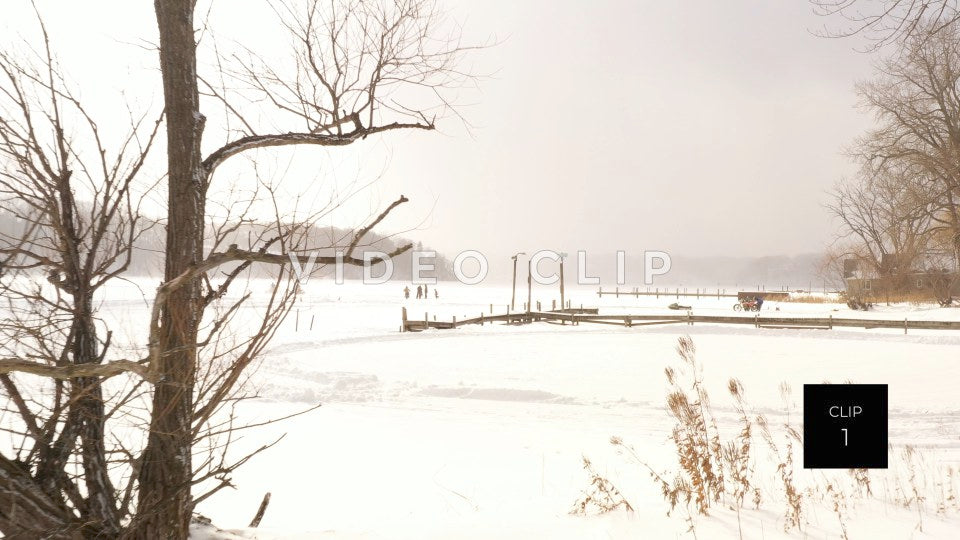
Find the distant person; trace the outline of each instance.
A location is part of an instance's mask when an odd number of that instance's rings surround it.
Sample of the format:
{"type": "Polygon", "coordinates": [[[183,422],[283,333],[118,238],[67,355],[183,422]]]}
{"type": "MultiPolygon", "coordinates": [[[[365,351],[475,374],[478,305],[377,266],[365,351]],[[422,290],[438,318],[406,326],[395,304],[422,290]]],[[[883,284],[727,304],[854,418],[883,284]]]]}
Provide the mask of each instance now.
{"type": "Polygon", "coordinates": [[[417,286],[416,297],[418,299],[422,299],[423,297],[423,288],[419,285],[417,286]]]}
{"type": "Polygon", "coordinates": [[[439,297],[438,291],[435,286],[434,292],[435,298],[436,299],[440,298],[439,297]]]}
{"type": "Polygon", "coordinates": [[[423,285],[424,299],[428,298],[428,285],[426,284],[423,285]]]}
{"type": "Polygon", "coordinates": [[[758,312],[761,309],[764,301],[762,297],[756,296],[755,299],[757,310],[758,312]]]}
{"type": "Polygon", "coordinates": [[[410,290],[409,286],[405,286],[403,290],[405,299],[409,299],[410,295],[410,290]]]}

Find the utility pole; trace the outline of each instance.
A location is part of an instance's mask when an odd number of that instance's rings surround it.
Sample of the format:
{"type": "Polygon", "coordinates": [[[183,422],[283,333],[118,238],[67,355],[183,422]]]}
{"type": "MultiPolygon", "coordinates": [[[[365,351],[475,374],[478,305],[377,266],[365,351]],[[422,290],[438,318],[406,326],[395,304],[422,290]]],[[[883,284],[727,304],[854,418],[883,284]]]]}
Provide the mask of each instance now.
{"type": "Polygon", "coordinates": [[[517,267],[517,260],[519,255],[525,255],[525,252],[518,252],[511,257],[513,261],[513,277],[512,296],[511,303],[510,307],[511,311],[515,311],[515,297],[516,289],[517,267]]]}
{"type": "Polygon", "coordinates": [[[560,285],[561,307],[562,312],[566,307],[564,291],[564,261],[568,254],[564,252],[559,253],[560,261],[560,285]]]}
{"type": "Polygon", "coordinates": [[[527,311],[528,313],[532,311],[532,259],[528,259],[528,294],[527,311]]]}

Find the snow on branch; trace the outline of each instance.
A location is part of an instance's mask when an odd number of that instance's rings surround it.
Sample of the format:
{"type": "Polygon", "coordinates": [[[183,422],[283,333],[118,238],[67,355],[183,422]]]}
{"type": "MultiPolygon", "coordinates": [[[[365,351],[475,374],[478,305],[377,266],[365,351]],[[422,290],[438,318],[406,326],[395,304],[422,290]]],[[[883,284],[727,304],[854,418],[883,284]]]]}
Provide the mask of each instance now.
{"type": "Polygon", "coordinates": [[[134,373],[150,382],[157,382],[157,376],[149,370],[148,365],[143,361],[118,360],[100,364],[91,363],[81,364],[51,365],[17,358],[2,358],[0,362],[0,374],[7,374],[17,372],[26,373],[61,380],[86,377],[110,377],[126,373],[134,373]]]}

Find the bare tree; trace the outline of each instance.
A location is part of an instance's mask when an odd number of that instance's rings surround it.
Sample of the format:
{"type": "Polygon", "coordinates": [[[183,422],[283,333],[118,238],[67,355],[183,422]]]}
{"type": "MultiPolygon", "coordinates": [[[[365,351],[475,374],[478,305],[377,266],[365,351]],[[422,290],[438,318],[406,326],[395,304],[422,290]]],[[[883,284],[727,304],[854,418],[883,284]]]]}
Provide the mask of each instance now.
{"type": "Polygon", "coordinates": [[[884,279],[884,289],[902,291],[914,286],[907,278],[926,279],[941,302],[948,302],[960,261],[960,206],[960,96],[957,91],[960,80],[960,22],[925,19],[917,21],[898,41],[899,50],[878,62],[876,78],[857,87],[864,106],[874,114],[878,124],[856,143],[854,155],[862,165],[860,177],[837,186],[830,209],[842,224],[841,241],[855,240],[851,245],[870,275],[884,279]],[[914,275],[921,271],[927,278],[914,275]]]}
{"type": "Polygon", "coordinates": [[[957,92],[960,81],[960,23],[909,37],[904,43],[901,53],[882,62],[878,68],[880,75],[873,81],[860,85],[859,91],[867,108],[874,113],[879,125],[859,142],[858,155],[875,170],[887,170],[899,168],[912,176],[912,191],[915,197],[921,198],[928,215],[931,231],[945,230],[944,236],[955,239],[952,249],[956,263],[960,250],[960,231],[956,227],[960,213],[960,98],[957,92]]]}
{"type": "Polygon", "coordinates": [[[810,0],[816,14],[839,21],[840,28],[825,29],[821,34],[830,37],[849,37],[857,35],[865,36],[872,44],[871,49],[876,49],[890,43],[938,32],[942,29],[960,20],[960,11],[957,0],[810,0]]]}
{"type": "MultiPolygon", "coordinates": [[[[127,270],[137,238],[145,229],[134,190],[160,122],[143,118],[132,123],[131,134],[112,152],[100,139],[96,123],[67,89],[45,38],[42,70],[33,70],[19,59],[2,56],[6,84],[0,91],[8,109],[0,120],[5,195],[25,230],[2,238],[3,284],[11,292],[8,349],[0,360],[0,380],[23,426],[11,426],[26,442],[17,457],[0,459],[0,531],[8,536],[186,538],[194,505],[230,483],[230,474],[254,454],[227,461],[225,449],[238,427],[230,408],[244,396],[241,387],[248,372],[296,301],[297,283],[287,263],[320,246],[311,245],[309,231],[323,211],[295,220],[283,215],[253,216],[253,202],[271,199],[270,189],[238,206],[234,219],[208,224],[207,195],[219,166],[236,156],[287,145],[344,146],[373,135],[399,129],[434,130],[436,119],[454,111],[449,92],[470,77],[457,69],[465,51],[456,34],[441,34],[440,15],[430,0],[332,1],[305,0],[273,3],[283,29],[292,41],[289,73],[260,60],[253,50],[221,57],[222,71],[203,78],[198,71],[194,0],[155,1],[159,37],[159,55],[165,105],[167,206],[164,278],[154,296],[144,352],[127,359],[111,353],[111,335],[96,314],[93,293],[127,270]],[[276,268],[275,284],[254,330],[247,336],[232,335],[232,322],[250,297],[249,290],[229,295],[256,264],[276,268]],[[149,425],[143,446],[106,442],[105,422],[119,409],[130,415],[131,398],[145,392],[148,404],[141,422],[149,425]],[[202,107],[221,107],[242,129],[224,129],[221,143],[210,151],[204,144],[207,122],[202,107]],[[49,387],[47,403],[34,405],[22,390],[32,384],[26,374],[40,375],[49,387]],[[89,131],[80,140],[67,137],[62,111],[67,106],[89,131]],[[258,224],[246,246],[230,241],[244,225],[258,224]],[[115,396],[102,392],[109,376],[124,380],[115,396]],[[112,485],[108,467],[122,467],[123,486],[112,485]],[[195,463],[195,448],[206,440],[208,456],[195,463]],[[79,149],[91,139],[95,147],[88,154],[79,149]],[[198,484],[209,486],[200,494],[192,493],[198,484]],[[270,119],[263,127],[251,118],[270,119]]],[[[402,196],[344,242],[340,254],[318,257],[318,264],[366,264],[355,252],[369,232],[408,199],[402,196]]],[[[411,248],[403,244],[387,255],[392,257],[411,248]]]]}
{"type": "MultiPolygon", "coordinates": [[[[190,450],[193,442],[193,398],[197,361],[198,325],[204,309],[200,275],[232,261],[284,263],[283,258],[237,248],[204,256],[202,245],[206,191],[218,167],[231,157],[256,149],[293,145],[342,146],[381,132],[402,129],[435,129],[427,110],[449,105],[442,90],[458,77],[456,62],[466,50],[455,38],[440,39],[432,33],[437,15],[432,3],[425,0],[303,2],[277,2],[276,10],[295,43],[293,49],[295,72],[285,76],[254,60],[242,64],[234,76],[273,105],[273,115],[290,117],[297,122],[288,132],[258,131],[231,97],[207,83],[205,87],[242,121],[246,133],[204,156],[200,150],[205,120],[200,108],[199,76],[196,66],[192,0],[156,3],[167,119],[168,149],[169,203],[166,275],[156,302],[158,316],[151,325],[151,362],[161,379],[154,392],[152,425],[140,472],[140,494],[135,536],[152,538],[162,531],[178,530],[184,538],[192,506],[190,492],[192,473],[190,450]],[[435,101],[433,107],[425,105],[419,91],[413,101],[402,92],[424,88],[435,101]]],[[[348,264],[363,264],[362,260],[352,258],[352,246],[343,260],[348,264]]],[[[374,222],[406,199],[401,198],[374,222]]],[[[237,377],[228,377],[225,384],[234,384],[237,377]]],[[[245,363],[241,361],[235,373],[241,372],[245,363]]]]}
{"type": "MultiPolygon", "coordinates": [[[[42,531],[53,536],[66,536],[71,528],[87,537],[114,536],[120,533],[122,515],[113,496],[117,489],[110,478],[105,425],[112,411],[106,410],[102,376],[129,371],[146,373],[140,362],[116,359],[110,334],[95,313],[94,295],[130,266],[135,242],[151,226],[142,222],[139,209],[144,186],[135,183],[160,129],[159,115],[135,117],[116,150],[108,149],[96,122],[66,82],[51,51],[49,36],[41,23],[40,53],[28,48],[21,56],[0,51],[0,209],[16,225],[0,234],[0,262],[4,272],[0,284],[6,316],[0,322],[0,377],[10,410],[19,420],[19,447],[14,457],[0,455],[0,531],[9,536],[33,536],[42,531]],[[15,370],[51,378],[42,384],[9,374],[15,370]]],[[[111,396],[119,404],[130,396],[111,396]]]]}
{"type": "Polygon", "coordinates": [[[911,175],[914,171],[908,167],[891,168],[892,163],[878,171],[866,164],[858,180],[839,183],[833,194],[833,200],[827,207],[842,225],[838,240],[848,245],[847,257],[857,260],[861,269],[866,269],[869,276],[886,279],[893,288],[902,288],[909,274],[924,265],[931,239],[931,216],[928,198],[918,195],[915,187],[919,182],[911,175]]]}

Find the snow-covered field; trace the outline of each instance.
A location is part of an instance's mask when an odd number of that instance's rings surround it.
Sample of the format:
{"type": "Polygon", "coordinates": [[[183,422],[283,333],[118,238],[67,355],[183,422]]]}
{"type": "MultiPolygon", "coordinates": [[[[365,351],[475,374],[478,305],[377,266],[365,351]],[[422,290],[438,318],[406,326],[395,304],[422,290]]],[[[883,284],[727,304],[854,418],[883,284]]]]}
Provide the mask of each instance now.
{"type": "MultiPolygon", "coordinates": [[[[233,450],[237,455],[284,437],[235,473],[235,489],[222,491],[196,508],[216,526],[194,526],[195,538],[410,538],[740,538],[843,538],[917,538],[960,538],[960,504],[954,494],[960,487],[960,362],[960,332],[843,329],[831,330],[781,330],[707,324],[623,327],[603,325],[499,324],[409,333],[399,333],[402,306],[412,318],[462,319],[490,311],[501,314],[510,300],[510,287],[438,283],[439,299],[402,299],[403,284],[366,285],[313,280],[272,343],[251,383],[261,398],[238,404],[239,422],[248,425],[291,415],[321,403],[320,409],[280,422],[244,431],[233,450]],[[857,496],[858,485],[846,471],[803,471],[800,447],[795,446],[796,483],[805,492],[801,527],[785,531],[785,497],[772,450],[755,435],[751,477],[763,496],[758,510],[748,497],[739,517],[726,500],[712,507],[708,518],[679,508],[672,514],[645,466],[670,477],[677,468],[676,450],[669,438],[675,422],[665,408],[665,367],[678,366],[677,339],[686,334],[694,340],[721,434],[729,440],[741,429],[726,385],[731,377],[741,380],[752,414],[765,414],[782,453],[786,422],[799,429],[802,418],[802,384],[827,382],[889,383],[891,470],[870,472],[873,496],[857,496]],[[583,458],[616,486],[635,511],[578,516],[569,513],[590,485],[583,458]],[[259,529],[245,529],[266,491],[273,498],[259,529]],[[844,494],[840,517],[825,490],[828,483],[844,494]],[[614,435],[633,448],[643,464],[609,442],[614,435]],[[915,450],[909,460],[903,457],[907,444],[915,450]],[[793,389],[785,401],[780,383],[793,389]],[[924,500],[918,506],[913,487],[924,500]]],[[[151,283],[118,283],[106,291],[100,307],[118,342],[142,342],[151,283]]],[[[763,309],[780,315],[960,320],[960,309],[913,305],[879,306],[872,312],[854,312],[839,304],[766,303],[763,309]]],[[[567,287],[571,303],[622,313],[676,313],[665,308],[676,297],[597,297],[596,288],[567,287]]],[[[680,298],[701,314],[732,314],[733,298],[680,298]]],[[[532,297],[547,306],[560,295],[554,288],[537,286],[532,297]]],[[[255,280],[249,287],[256,294],[266,294],[269,283],[255,280]]],[[[518,309],[526,297],[526,287],[517,287],[518,309]]]]}
{"type": "MultiPolygon", "coordinates": [[[[411,318],[475,316],[490,309],[503,312],[510,289],[439,283],[440,299],[402,300],[399,285],[366,286],[315,281],[276,339],[254,378],[262,399],[241,405],[241,420],[252,423],[293,413],[319,402],[324,406],[303,416],[248,432],[236,451],[252,448],[286,434],[282,441],[241,469],[235,477],[236,488],[204,502],[198,509],[220,528],[244,538],[655,538],[697,537],[792,538],[841,538],[841,527],[829,501],[812,492],[800,528],[784,534],[784,505],[772,458],[762,442],[755,441],[756,478],[765,496],[759,511],[747,504],[738,527],[736,513],[718,504],[709,517],[694,516],[692,533],[683,510],[666,517],[667,505],[644,467],[609,443],[611,436],[621,437],[649,465],[660,472],[677,469],[675,452],[668,438],[674,422],[665,410],[665,367],[679,364],[674,350],[678,336],[692,336],[722,432],[738,430],[726,385],[730,377],[741,379],[752,411],[767,415],[776,439],[785,421],[800,426],[802,384],[825,382],[889,383],[891,466],[895,468],[904,445],[916,446],[930,476],[925,508],[902,508],[898,493],[912,489],[894,470],[874,473],[874,497],[849,500],[842,519],[849,538],[957,538],[960,532],[956,500],[950,503],[946,484],[935,485],[937,473],[960,466],[959,333],[868,330],[779,330],[707,325],[676,325],[626,328],[596,325],[490,325],[400,334],[400,306],[407,306],[411,318]],[[582,466],[583,455],[618,488],[636,510],[583,517],[568,514],[590,481],[582,466]],[[244,531],[264,493],[272,492],[272,502],[258,531],[244,531]],[[786,405],[779,389],[782,381],[794,389],[786,405]],[[945,509],[938,514],[934,494],[939,489],[945,509]]],[[[598,298],[594,289],[570,289],[573,305],[599,306],[606,311],[656,313],[675,298],[598,298]]],[[[959,319],[960,310],[913,306],[881,306],[867,316],[920,319],[959,319]]],[[[767,303],[764,308],[786,314],[864,316],[838,304],[767,303]]],[[[686,299],[698,313],[731,313],[732,299],[686,299]]],[[[796,473],[800,485],[826,484],[824,472],[799,469],[796,473]]],[[[541,287],[533,295],[547,305],[556,294],[541,287]]],[[[210,528],[196,528],[197,537],[215,532],[210,528]]],[[[839,482],[853,485],[843,472],[839,482]]],[[[518,305],[527,296],[518,290],[518,305]]]]}

